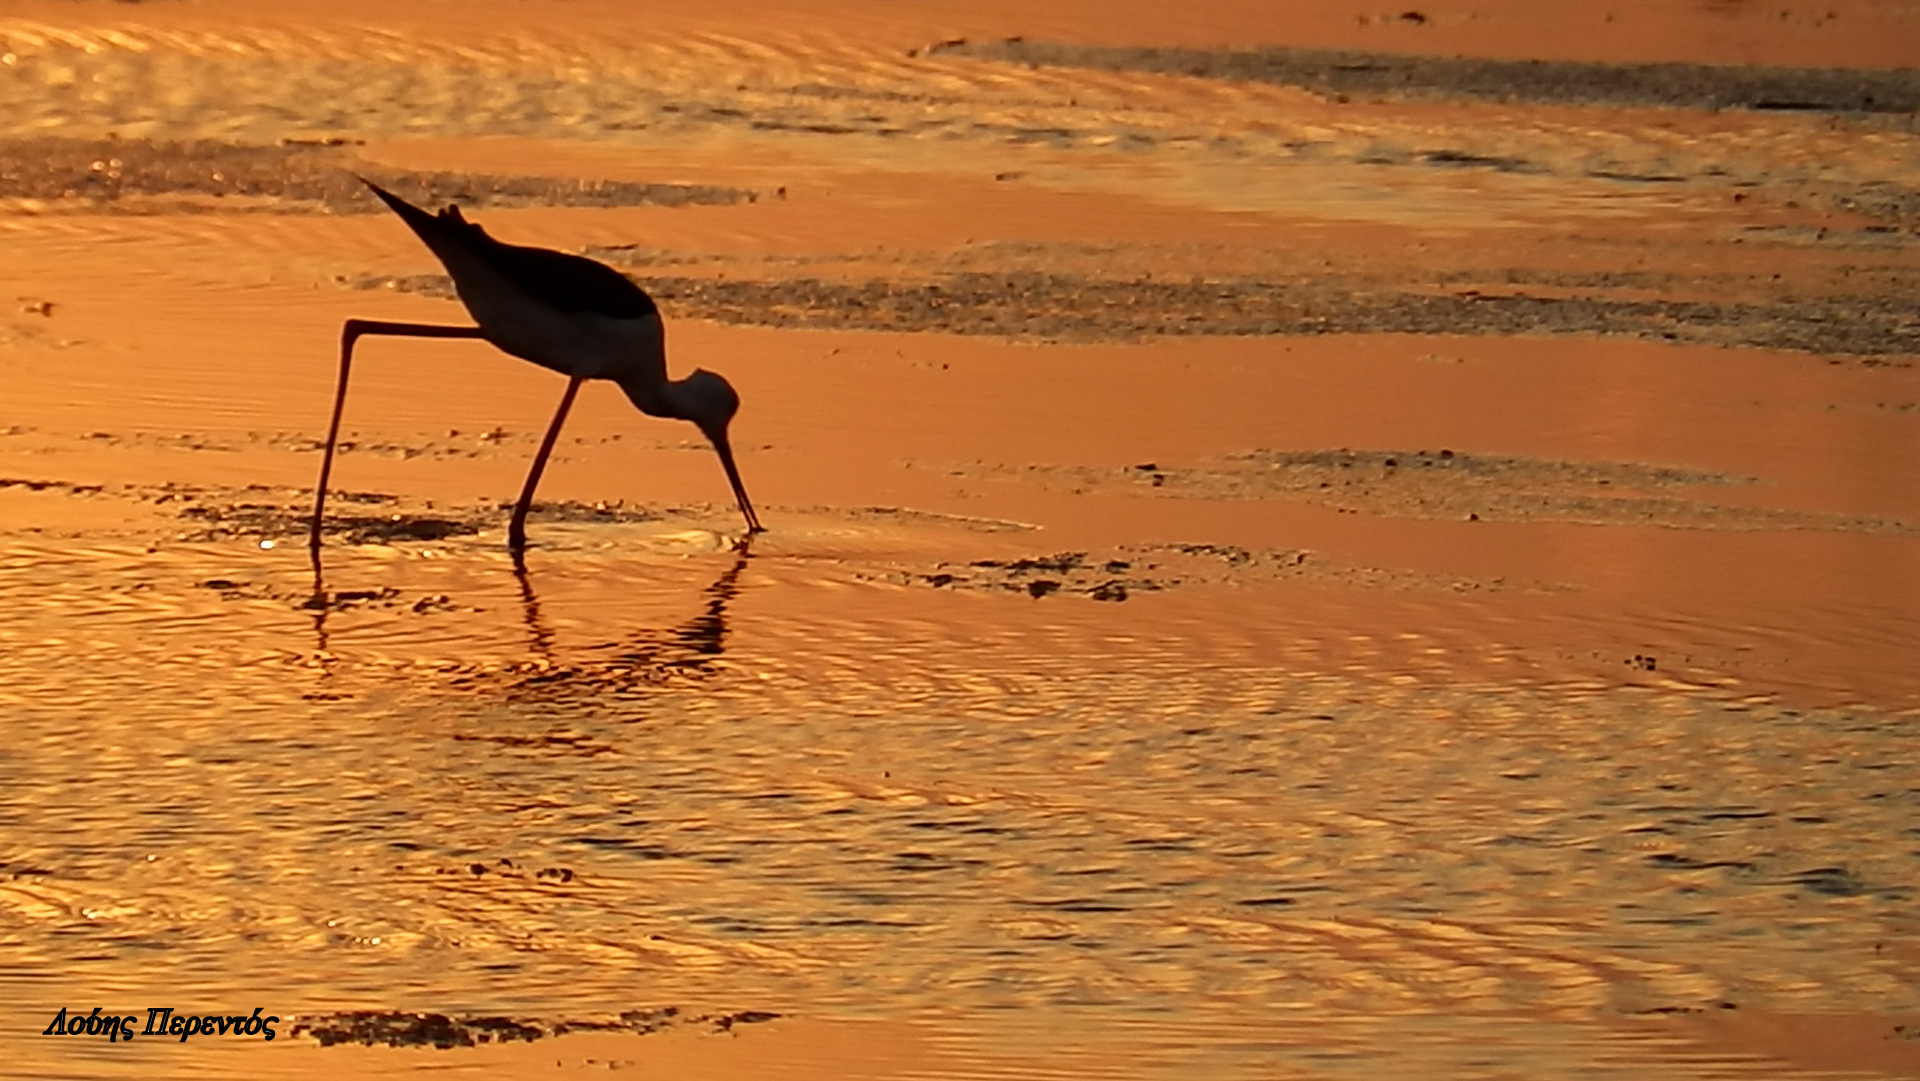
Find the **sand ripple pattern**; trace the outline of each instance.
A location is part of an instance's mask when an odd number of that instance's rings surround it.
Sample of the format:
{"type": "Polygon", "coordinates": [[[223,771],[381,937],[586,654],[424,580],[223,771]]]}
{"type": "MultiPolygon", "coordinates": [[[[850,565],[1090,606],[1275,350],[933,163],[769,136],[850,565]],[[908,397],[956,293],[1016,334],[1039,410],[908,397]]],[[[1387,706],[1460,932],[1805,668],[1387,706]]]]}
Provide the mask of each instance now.
{"type": "Polygon", "coordinates": [[[751,38],[704,32],[649,40],[643,29],[441,41],[364,27],[165,29],[134,24],[77,30],[11,18],[0,25],[0,133],[224,139],[258,144],[317,134],[549,137],[637,142],[711,137],[831,139],[848,160],[896,160],[903,143],[947,148],[949,167],[976,170],[997,161],[1038,164],[1026,150],[1065,150],[1126,161],[1150,150],[1175,152],[1150,175],[1116,167],[1106,184],[1241,209],[1314,208],[1346,218],[1415,213],[1426,219],[1531,211],[1615,215],[1676,206],[1669,185],[1686,176],[1712,177],[1709,187],[1758,182],[1799,187],[1812,200],[1900,218],[1920,207],[1920,143],[1892,122],[1821,120],[1781,130],[1781,120],[1726,124],[1707,139],[1654,117],[1595,126],[1561,114],[1463,115],[1461,120],[1345,116],[1288,88],[1127,72],[1034,68],[795,30],[768,29],[751,38]],[[1392,167],[1418,168],[1426,189],[1416,196],[1397,189],[1392,167]],[[1333,164],[1384,167],[1371,174],[1326,171],[1333,164]],[[1274,184],[1270,169],[1295,166],[1289,184],[1274,184]]]}

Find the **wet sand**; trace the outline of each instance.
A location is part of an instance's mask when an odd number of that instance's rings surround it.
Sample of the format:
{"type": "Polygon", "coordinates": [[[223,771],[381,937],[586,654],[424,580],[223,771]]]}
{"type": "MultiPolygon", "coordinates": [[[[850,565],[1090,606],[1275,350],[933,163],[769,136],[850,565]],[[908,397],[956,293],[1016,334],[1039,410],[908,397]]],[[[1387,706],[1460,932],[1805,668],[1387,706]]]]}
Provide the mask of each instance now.
{"type": "Polygon", "coordinates": [[[1621,4],[1380,10],[1347,4],[1084,5],[658,4],[330,5],[325,13],[206,3],[21,3],[0,14],[0,539],[0,969],[8,1070],[27,1077],[541,1075],[856,1077],[1807,1077],[1920,1073],[1912,849],[1920,707],[1920,145],[1909,103],[1920,10],[1907,4],[1621,4]],[[496,237],[593,254],[649,289],[668,316],[670,366],[723,371],[744,396],[734,441],[768,532],[745,550],[720,470],[691,427],[642,418],[605,385],[584,392],[541,489],[524,569],[504,551],[504,516],[561,385],[476,343],[363,342],[315,585],[303,541],[344,318],[461,322],[441,268],[351,178],[357,172],[426,202],[461,201],[496,237]],[[58,1009],[251,1011],[282,1015],[277,1039],[41,1036],[58,1009]]]}

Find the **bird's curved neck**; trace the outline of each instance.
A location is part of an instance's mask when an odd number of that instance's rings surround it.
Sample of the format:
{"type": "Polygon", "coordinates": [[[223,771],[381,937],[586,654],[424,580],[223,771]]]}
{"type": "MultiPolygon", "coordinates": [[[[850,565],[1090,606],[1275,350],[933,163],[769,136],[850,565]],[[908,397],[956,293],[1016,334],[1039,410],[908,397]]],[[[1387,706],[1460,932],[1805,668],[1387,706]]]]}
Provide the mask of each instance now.
{"type": "Polygon", "coordinates": [[[673,381],[665,379],[663,371],[654,370],[623,378],[619,383],[633,405],[646,415],[668,419],[688,419],[687,405],[681,392],[685,380],[673,381]]]}

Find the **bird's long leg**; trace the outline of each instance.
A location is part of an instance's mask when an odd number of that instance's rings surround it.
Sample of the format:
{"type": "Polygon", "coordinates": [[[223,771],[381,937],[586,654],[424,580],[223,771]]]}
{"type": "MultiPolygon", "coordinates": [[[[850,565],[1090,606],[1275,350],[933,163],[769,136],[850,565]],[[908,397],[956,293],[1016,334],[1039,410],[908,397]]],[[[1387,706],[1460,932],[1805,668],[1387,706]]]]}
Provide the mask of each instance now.
{"type": "Polygon", "coordinates": [[[343,324],[338,381],[328,436],[316,490],[316,496],[309,541],[311,549],[318,549],[321,539],[321,524],[330,473],[346,395],[353,348],[359,337],[366,335],[382,335],[439,338],[482,338],[485,334],[477,327],[464,327],[350,319],[343,324]]]}
{"type": "Polygon", "coordinates": [[[584,378],[576,376],[571,378],[535,458],[510,521],[508,542],[510,549],[517,552],[525,548],[525,519],[547,461],[584,378]]]}

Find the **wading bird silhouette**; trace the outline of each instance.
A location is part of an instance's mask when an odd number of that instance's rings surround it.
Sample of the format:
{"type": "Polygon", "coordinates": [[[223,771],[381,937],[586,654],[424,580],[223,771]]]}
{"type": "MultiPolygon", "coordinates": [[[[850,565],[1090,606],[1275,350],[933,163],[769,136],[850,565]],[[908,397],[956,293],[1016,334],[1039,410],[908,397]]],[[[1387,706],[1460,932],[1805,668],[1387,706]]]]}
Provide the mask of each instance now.
{"type": "Polygon", "coordinates": [[[363,182],[395,212],[444,265],[476,326],[453,326],[350,319],[343,324],[337,392],[317,487],[309,548],[319,549],[325,498],[345,400],[354,344],[365,335],[482,339],[509,354],[568,376],[570,380],[533,462],[510,521],[508,543],[516,553],[525,547],[525,517],[557,437],[581,384],[593,378],[615,382],[643,414],[693,422],[717,450],[750,535],[763,531],[743,486],[729,442],[727,429],[739,406],[739,396],[723,376],[698,368],[681,381],[666,378],[663,322],[657,307],[648,295],[613,268],[577,255],[502,243],[465,219],[456,205],[432,215],[362,178],[363,182]]]}

